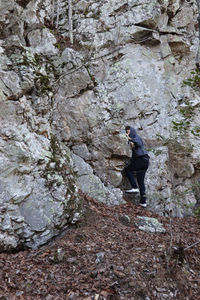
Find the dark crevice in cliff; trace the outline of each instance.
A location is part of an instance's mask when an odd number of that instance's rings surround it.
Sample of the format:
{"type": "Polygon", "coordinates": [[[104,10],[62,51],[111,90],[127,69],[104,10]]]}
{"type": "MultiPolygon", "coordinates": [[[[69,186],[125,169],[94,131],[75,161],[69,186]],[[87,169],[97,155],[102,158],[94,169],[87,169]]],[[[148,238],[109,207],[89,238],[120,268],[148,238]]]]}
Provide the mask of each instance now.
{"type": "Polygon", "coordinates": [[[82,96],[85,92],[90,91],[94,90],[92,89],[94,88],[89,85],[79,91],[77,94],[67,97],[69,98],[67,99],[71,99],[76,98],[82,96]]]}
{"type": "Polygon", "coordinates": [[[114,16],[115,18],[116,14],[120,13],[124,13],[128,11],[129,7],[129,4],[126,3],[124,4],[118,8],[114,10],[114,12],[113,13],[109,15],[109,17],[113,17],[114,16]]]}
{"type": "Polygon", "coordinates": [[[30,2],[32,1],[30,0],[16,0],[17,3],[24,8],[26,8],[26,7],[29,3],[30,2]]]}

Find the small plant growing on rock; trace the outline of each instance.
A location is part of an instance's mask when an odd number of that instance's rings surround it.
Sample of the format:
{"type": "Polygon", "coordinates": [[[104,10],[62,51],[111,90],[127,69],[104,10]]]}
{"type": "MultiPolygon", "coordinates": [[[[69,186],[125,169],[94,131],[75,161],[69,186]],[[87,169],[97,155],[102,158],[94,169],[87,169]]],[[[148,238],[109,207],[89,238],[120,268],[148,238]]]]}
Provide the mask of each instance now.
{"type": "Polygon", "coordinates": [[[184,83],[184,84],[189,86],[198,91],[200,91],[200,69],[196,69],[192,71],[191,72],[191,78],[189,78],[182,82],[184,83]]]}
{"type": "Polygon", "coordinates": [[[195,216],[200,220],[200,207],[198,207],[194,212],[195,216]]]}

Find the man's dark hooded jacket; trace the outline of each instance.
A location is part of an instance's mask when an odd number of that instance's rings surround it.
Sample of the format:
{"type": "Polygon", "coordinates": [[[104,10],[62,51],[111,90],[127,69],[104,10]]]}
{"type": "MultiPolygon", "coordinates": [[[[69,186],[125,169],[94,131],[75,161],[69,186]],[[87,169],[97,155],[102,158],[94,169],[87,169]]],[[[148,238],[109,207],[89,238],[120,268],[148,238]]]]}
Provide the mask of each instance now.
{"type": "Polygon", "coordinates": [[[134,143],[135,147],[132,148],[132,158],[134,159],[139,157],[146,156],[148,157],[148,152],[144,149],[144,145],[142,140],[140,136],[136,133],[136,130],[132,127],[130,127],[130,131],[129,138],[130,138],[129,143],[132,142],[134,143]]]}

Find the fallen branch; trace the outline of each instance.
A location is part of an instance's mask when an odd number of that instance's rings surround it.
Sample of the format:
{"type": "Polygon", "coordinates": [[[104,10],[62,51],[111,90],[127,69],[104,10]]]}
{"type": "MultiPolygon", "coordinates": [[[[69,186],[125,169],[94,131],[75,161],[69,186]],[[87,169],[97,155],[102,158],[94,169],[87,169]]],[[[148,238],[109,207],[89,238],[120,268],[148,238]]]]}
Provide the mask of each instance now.
{"type": "Polygon", "coordinates": [[[185,250],[183,251],[187,250],[200,243],[200,240],[191,245],[183,249],[185,250]]]}

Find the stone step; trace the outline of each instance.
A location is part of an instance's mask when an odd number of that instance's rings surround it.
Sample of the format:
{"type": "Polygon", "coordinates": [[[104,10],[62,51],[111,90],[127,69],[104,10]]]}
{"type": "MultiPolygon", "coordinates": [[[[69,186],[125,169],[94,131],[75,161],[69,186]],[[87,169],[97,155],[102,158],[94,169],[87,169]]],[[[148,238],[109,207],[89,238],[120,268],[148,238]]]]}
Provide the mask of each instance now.
{"type": "Polygon", "coordinates": [[[139,193],[126,193],[124,190],[123,192],[123,196],[124,200],[131,202],[135,204],[139,204],[140,200],[139,193]]]}

